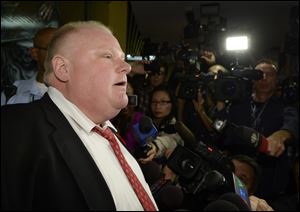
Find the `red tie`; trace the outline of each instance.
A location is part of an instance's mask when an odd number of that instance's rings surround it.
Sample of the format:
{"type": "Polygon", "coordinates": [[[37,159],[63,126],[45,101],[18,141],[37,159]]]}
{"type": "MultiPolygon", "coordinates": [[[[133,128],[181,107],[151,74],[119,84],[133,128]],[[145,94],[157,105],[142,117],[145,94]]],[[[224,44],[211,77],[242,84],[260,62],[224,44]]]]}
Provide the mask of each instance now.
{"type": "Polygon", "coordinates": [[[101,130],[97,127],[94,127],[93,130],[94,131],[108,140],[115,154],[118,159],[121,166],[132,186],[145,211],[156,211],[156,209],[152,201],[142,185],[141,184],[137,177],[128,164],[121,151],[119,145],[114,136],[114,135],[109,127],[108,126],[105,130],[101,130]]]}

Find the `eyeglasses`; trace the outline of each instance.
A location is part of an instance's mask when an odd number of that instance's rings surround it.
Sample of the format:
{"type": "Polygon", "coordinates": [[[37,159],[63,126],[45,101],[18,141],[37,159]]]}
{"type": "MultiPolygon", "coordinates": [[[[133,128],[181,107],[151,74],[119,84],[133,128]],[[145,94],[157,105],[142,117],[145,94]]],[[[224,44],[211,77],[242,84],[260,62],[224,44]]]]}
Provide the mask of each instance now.
{"type": "Polygon", "coordinates": [[[170,101],[152,101],[151,104],[153,106],[159,105],[162,106],[166,106],[170,103],[172,102],[170,101]]]}

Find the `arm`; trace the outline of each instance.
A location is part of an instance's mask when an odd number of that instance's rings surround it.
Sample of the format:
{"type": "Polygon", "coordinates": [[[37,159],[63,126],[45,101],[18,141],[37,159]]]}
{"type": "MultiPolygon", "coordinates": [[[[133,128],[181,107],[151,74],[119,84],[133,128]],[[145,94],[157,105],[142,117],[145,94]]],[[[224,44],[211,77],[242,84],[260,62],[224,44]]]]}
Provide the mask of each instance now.
{"type": "Polygon", "coordinates": [[[149,162],[150,161],[154,158],[156,158],[163,157],[168,149],[176,149],[174,148],[178,145],[183,145],[183,141],[181,137],[177,134],[179,133],[175,133],[171,134],[164,134],[160,136],[156,136],[158,137],[151,143],[150,142],[151,148],[146,155],[149,157],[145,158],[139,159],[140,162],[145,163],[149,162]]]}
{"type": "Polygon", "coordinates": [[[197,101],[195,100],[193,100],[194,107],[200,118],[202,122],[205,126],[208,131],[210,132],[214,131],[213,130],[212,126],[213,122],[209,116],[207,115],[203,104],[204,104],[204,101],[201,90],[198,90],[198,94],[197,101]]]}
{"type": "Polygon", "coordinates": [[[276,131],[268,137],[267,136],[269,151],[269,155],[277,157],[281,155],[284,152],[286,143],[294,139],[298,139],[299,137],[299,132],[298,125],[299,127],[298,117],[298,113],[296,109],[292,107],[285,107],[283,113],[283,122],[284,122],[282,127],[280,130],[276,131]]]}

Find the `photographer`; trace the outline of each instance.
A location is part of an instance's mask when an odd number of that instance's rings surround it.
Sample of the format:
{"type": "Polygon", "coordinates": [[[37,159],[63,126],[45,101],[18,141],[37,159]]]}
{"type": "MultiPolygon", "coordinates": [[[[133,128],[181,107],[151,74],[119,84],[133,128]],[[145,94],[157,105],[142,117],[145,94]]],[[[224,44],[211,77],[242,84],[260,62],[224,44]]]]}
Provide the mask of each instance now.
{"type": "MultiPolygon", "coordinates": [[[[205,125],[207,130],[211,132],[213,130],[211,126],[212,124],[212,119],[214,118],[214,114],[218,111],[222,110],[225,106],[225,102],[224,101],[216,100],[212,95],[210,92],[206,92],[204,97],[204,95],[201,89],[199,89],[198,92],[197,97],[197,101],[193,99],[193,102],[195,109],[198,113],[201,120],[205,125]]],[[[217,74],[220,72],[227,72],[227,70],[222,65],[216,64],[208,68],[208,72],[212,73],[217,74]]]]}
{"type": "Polygon", "coordinates": [[[184,77],[188,78],[189,75],[191,79],[184,80],[181,82],[177,88],[177,93],[178,111],[177,116],[178,120],[184,122],[191,131],[195,133],[197,140],[206,141],[212,140],[212,130],[210,126],[211,122],[209,116],[211,115],[209,111],[213,108],[212,105],[216,105],[210,97],[207,98],[208,94],[208,88],[201,76],[197,79],[192,79],[196,76],[200,73],[214,73],[218,71],[216,69],[225,70],[225,68],[215,64],[216,60],[214,53],[210,51],[204,51],[199,53],[200,70],[197,69],[197,64],[196,66],[192,65],[192,71],[191,68],[191,64],[188,62],[185,63],[185,73],[184,77]]]}
{"type": "Polygon", "coordinates": [[[285,193],[290,176],[291,163],[286,151],[286,147],[290,142],[294,142],[298,140],[298,115],[296,109],[292,107],[288,107],[275,95],[277,79],[277,67],[274,61],[267,59],[262,59],[256,63],[255,68],[263,71],[264,75],[263,79],[255,81],[254,83],[252,96],[245,101],[241,102],[234,102],[225,110],[218,114],[221,119],[229,121],[238,125],[242,125],[250,127],[256,130],[266,137],[268,144],[268,154],[262,153],[243,145],[239,138],[232,133],[228,131],[223,142],[227,149],[232,154],[245,154],[251,157],[256,158],[258,163],[262,169],[262,176],[257,191],[254,193],[259,197],[267,200],[269,203],[281,194],[285,193]]]}

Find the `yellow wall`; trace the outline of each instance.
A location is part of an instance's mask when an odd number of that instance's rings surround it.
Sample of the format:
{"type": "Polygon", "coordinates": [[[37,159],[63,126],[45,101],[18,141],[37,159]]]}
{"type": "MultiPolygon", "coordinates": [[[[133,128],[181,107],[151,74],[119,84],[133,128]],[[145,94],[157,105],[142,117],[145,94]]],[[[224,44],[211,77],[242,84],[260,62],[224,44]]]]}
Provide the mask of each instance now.
{"type": "Polygon", "coordinates": [[[85,5],[84,1],[58,1],[57,6],[58,4],[59,16],[60,16],[62,20],[62,24],[64,24],[73,21],[83,21],[85,18],[85,5]]]}
{"type": "Polygon", "coordinates": [[[127,12],[128,2],[126,1],[111,1],[109,4],[109,24],[108,22],[109,27],[113,30],[114,34],[119,41],[124,52],[126,47],[127,31],[127,18],[128,16],[127,12]]]}
{"type": "Polygon", "coordinates": [[[76,21],[88,19],[89,20],[96,20],[101,22],[109,27],[113,32],[115,36],[118,40],[124,52],[126,47],[127,31],[127,13],[128,1],[86,1],[88,2],[80,1],[59,1],[58,6],[59,4],[59,9],[60,15],[62,19],[62,24],[72,21],[76,21]]]}

